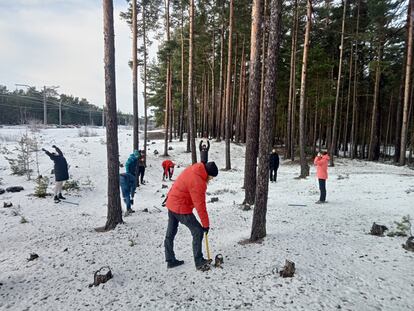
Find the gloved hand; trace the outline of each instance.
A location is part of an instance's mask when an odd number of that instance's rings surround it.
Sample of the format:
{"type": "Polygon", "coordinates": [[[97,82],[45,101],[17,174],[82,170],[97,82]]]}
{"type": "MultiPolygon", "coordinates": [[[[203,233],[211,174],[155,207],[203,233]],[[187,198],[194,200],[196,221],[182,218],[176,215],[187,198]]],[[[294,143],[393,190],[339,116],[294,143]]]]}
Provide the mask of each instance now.
{"type": "Polygon", "coordinates": [[[203,226],[203,230],[207,235],[208,233],[210,228],[209,227],[205,228],[203,226]]]}

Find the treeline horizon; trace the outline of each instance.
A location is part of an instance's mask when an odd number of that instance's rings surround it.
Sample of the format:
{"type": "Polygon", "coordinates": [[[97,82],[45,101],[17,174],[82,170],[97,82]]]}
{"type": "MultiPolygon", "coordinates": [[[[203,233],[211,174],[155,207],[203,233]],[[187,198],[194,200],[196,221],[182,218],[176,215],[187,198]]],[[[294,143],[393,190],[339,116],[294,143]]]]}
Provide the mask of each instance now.
{"type": "MultiPolygon", "coordinates": [[[[38,90],[34,87],[30,87],[25,90],[19,89],[13,90],[8,90],[6,86],[0,84],[0,109],[2,112],[0,115],[0,124],[5,125],[21,125],[33,123],[44,123],[44,90],[38,90]]],[[[47,94],[46,98],[47,112],[47,124],[59,125],[59,110],[61,107],[61,125],[79,125],[102,126],[106,123],[103,119],[103,109],[92,104],[86,99],[64,94],[58,94],[51,89],[46,89],[47,94]]],[[[132,115],[118,111],[118,125],[130,125],[132,122],[132,115]]]]}

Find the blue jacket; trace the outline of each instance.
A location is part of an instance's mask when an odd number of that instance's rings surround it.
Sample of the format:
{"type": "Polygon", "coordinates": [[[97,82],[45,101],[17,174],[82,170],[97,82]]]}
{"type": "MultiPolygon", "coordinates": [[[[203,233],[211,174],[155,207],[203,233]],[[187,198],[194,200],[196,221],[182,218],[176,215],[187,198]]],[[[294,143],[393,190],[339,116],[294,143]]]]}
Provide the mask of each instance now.
{"type": "Polygon", "coordinates": [[[140,155],[136,156],[133,152],[129,157],[125,164],[126,172],[134,176],[136,176],[138,160],[140,157],[140,155]]]}

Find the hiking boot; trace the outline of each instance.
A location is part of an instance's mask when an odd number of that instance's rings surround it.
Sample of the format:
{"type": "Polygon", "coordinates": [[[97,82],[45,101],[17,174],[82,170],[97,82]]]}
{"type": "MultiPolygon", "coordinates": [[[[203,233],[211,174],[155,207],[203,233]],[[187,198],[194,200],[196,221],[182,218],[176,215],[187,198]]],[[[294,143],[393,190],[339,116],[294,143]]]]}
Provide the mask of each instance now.
{"type": "Polygon", "coordinates": [[[327,202],[325,201],[321,201],[319,200],[314,203],[316,204],[323,204],[327,202]]]}
{"type": "Polygon", "coordinates": [[[54,202],[57,203],[61,202],[61,201],[57,195],[55,195],[54,198],[54,202]]]}
{"type": "Polygon", "coordinates": [[[135,211],[131,209],[127,209],[127,212],[130,213],[135,213],[135,211]]]}
{"type": "Polygon", "coordinates": [[[168,261],[167,264],[167,268],[173,268],[184,264],[184,261],[182,260],[171,260],[173,261],[168,261]]]}
{"type": "Polygon", "coordinates": [[[58,198],[62,200],[65,200],[67,198],[63,197],[63,196],[60,192],[58,198]]]}

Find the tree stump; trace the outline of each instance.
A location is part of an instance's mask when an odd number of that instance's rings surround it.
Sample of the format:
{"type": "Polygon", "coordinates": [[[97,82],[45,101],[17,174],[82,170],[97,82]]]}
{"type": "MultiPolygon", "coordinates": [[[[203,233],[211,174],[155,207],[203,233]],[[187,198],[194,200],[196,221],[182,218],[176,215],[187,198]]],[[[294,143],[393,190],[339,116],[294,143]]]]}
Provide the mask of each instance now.
{"type": "Polygon", "coordinates": [[[217,254],[215,257],[215,261],[214,266],[220,268],[222,268],[222,265],[224,261],[223,255],[221,254],[217,254]]]}
{"type": "Polygon", "coordinates": [[[407,250],[410,251],[414,251],[414,236],[412,236],[408,238],[405,244],[402,244],[402,247],[407,250]]]}
{"type": "Polygon", "coordinates": [[[39,255],[35,253],[31,253],[29,258],[26,260],[31,261],[32,261],[40,257],[39,256],[39,255]]]}
{"type": "Polygon", "coordinates": [[[371,229],[370,234],[372,235],[379,236],[383,236],[384,232],[388,230],[388,228],[387,227],[383,225],[379,225],[374,222],[371,229]]]}
{"type": "Polygon", "coordinates": [[[289,277],[293,277],[295,272],[295,263],[291,261],[287,260],[286,259],[285,265],[281,271],[279,272],[280,276],[284,278],[289,277]]]}
{"type": "Polygon", "coordinates": [[[110,279],[113,278],[113,275],[109,266],[105,266],[103,267],[102,267],[94,273],[94,282],[90,284],[89,283],[89,287],[95,286],[99,286],[100,284],[105,283],[110,279]],[[108,269],[109,270],[105,273],[101,274],[99,273],[104,269],[108,269]]]}
{"type": "Polygon", "coordinates": [[[217,197],[212,197],[210,201],[212,203],[220,201],[219,200],[219,198],[217,197]]]}

